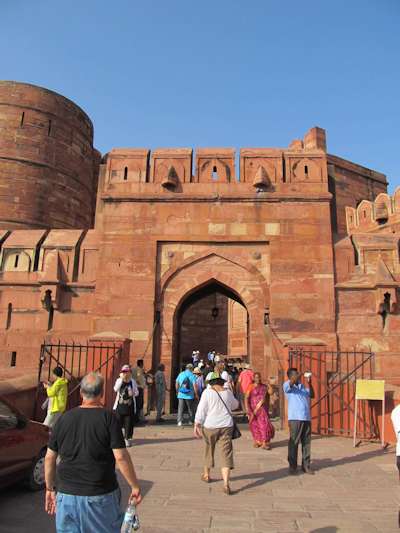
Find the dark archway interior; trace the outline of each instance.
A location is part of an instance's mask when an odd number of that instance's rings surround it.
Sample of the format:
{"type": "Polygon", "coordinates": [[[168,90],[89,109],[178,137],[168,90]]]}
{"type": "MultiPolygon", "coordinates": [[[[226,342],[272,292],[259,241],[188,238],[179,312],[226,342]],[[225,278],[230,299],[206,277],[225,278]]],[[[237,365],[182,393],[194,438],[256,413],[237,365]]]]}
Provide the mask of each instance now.
{"type": "Polygon", "coordinates": [[[233,313],[237,320],[236,329],[240,329],[244,338],[243,355],[247,355],[247,311],[242,301],[235,293],[225,286],[215,281],[212,281],[189,295],[181,305],[178,314],[178,322],[177,327],[179,362],[180,366],[191,361],[192,350],[199,350],[201,358],[206,359],[208,351],[212,350],[228,356],[232,350],[230,335],[233,325],[233,313]]]}
{"type": "MultiPolygon", "coordinates": [[[[180,371],[187,363],[192,362],[192,350],[199,350],[201,359],[206,361],[208,352],[214,350],[219,353],[231,357],[247,357],[248,351],[248,315],[246,307],[238,295],[227,287],[214,280],[188,295],[177,310],[175,326],[174,351],[172,366],[171,386],[174,391],[176,377],[180,371]]],[[[176,409],[176,396],[172,395],[171,409],[176,409]]]]}

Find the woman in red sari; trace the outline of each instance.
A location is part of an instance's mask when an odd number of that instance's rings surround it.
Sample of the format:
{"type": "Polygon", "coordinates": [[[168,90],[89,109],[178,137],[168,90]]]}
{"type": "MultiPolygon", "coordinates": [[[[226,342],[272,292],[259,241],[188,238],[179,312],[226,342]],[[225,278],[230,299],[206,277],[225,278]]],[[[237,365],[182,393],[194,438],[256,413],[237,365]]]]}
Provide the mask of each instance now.
{"type": "Polygon", "coordinates": [[[261,377],[261,373],[255,373],[253,382],[248,389],[246,394],[245,401],[249,421],[249,425],[254,441],[254,447],[260,447],[264,449],[271,449],[270,441],[274,438],[275,430],[270,420],[268,411],[270,394],[272,393],[272,388],[262,383],[261,377]]]}

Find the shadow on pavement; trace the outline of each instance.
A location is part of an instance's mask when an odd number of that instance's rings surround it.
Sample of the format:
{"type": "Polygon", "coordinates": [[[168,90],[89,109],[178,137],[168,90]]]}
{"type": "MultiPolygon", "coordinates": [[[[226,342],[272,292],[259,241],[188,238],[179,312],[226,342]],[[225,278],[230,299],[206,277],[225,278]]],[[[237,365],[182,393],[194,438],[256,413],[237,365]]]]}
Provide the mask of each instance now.
{"type": "Polygon", "coordinates": [[[328,526],[324,527],[320,527],[317,529],[311,529],[310,533],[335,533],[340,530],[335,526],[328,526]]]}
{"type": "Polygon", "coordinates": [[[144,439],[135,439],[135,437],[133,443],[134,441],[133,451],[136,446],[140,446],[154,444],[165,444],[179,442],[183,442],[195,440],[195,438],[193,437],[176,438],[156,438],[152,439],[150,436],[150,438],[144,439]]]}
{"type": "MultiPolygon", "coordinates": [[[[280,469],[267,472],[257,473],[238,476],[233,476],[231,481],[250,480],[254,479],[254,481],[234,491],[237,493],[255,488],[263,485],[266,483],[283,478],[289,477],[288,468],[286,467],[280,469]]],[[[334,460],[328,459],[313,460],[312,465],[317,474],[320,470],[332,468],[337,466],[366,461],[370,459],[383,454],[384,452],[380,449],[357,455],[334,460]]],[[[298,475],[304,475],[300,471],[298,475]]]]}

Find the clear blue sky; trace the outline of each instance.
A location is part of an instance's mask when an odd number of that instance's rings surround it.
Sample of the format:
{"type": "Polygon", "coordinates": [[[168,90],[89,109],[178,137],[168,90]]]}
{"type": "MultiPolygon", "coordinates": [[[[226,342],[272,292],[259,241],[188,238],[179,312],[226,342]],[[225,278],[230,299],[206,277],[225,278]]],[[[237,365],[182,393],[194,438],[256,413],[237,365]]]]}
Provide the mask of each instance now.
{"type": "Polygon", "coordinates": [[[29,82],[50,88],[74,100],[89,114],[95,124],[95,146],[103,152],[121,146],[139,147],[216,146],[248,147],[255,146],[287,146],[292,139],[301,137],[310,126],[319,125],[327,130],[329,151],[387,174],[392,188],[400,183],[400,0],[394,0],[158,0],[0,0],[1,78],[29,82]]]}

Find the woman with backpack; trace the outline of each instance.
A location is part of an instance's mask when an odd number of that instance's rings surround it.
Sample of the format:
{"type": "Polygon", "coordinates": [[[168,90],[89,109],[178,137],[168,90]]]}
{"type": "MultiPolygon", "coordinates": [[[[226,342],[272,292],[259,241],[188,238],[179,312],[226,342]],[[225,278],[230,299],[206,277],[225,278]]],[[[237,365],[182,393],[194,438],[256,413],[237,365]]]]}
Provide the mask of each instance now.
{"type": "Polygon", "coordinates": [[[131,369],[129,365],[124,365],[121,370],[121,373],[114,386],[114,391],[117,393],[113,409],[114,409],[124,431],[125,443],[128,448],[133,444],[131,440],[133,435],[134,422],[136,414],[136,398],[139,394],[139,391],[136,382],[133,378],[131,369]]]}
{"type": "Polygon", "coordinates": [[[208,378],[209,387],[204,390],[196,412],[194,432],[195,437],[200,439],[203,438],[205,443],[205,458],[204,469],[201,479],[208,484],[211,481],[210,476],[210,470],[214,465],[215,448],[218,441],[220,443],[221,451],[221,467],[225,494],[230,495],[231,493],[229,482],[230,478],[230,471],[234,468],[232,439],[241,435],[236,428],[232,413],[239,406],[239,402],[235,398],[231,390],[224,387],[226,381],[217,373],[213,373],[208,378]]]}

